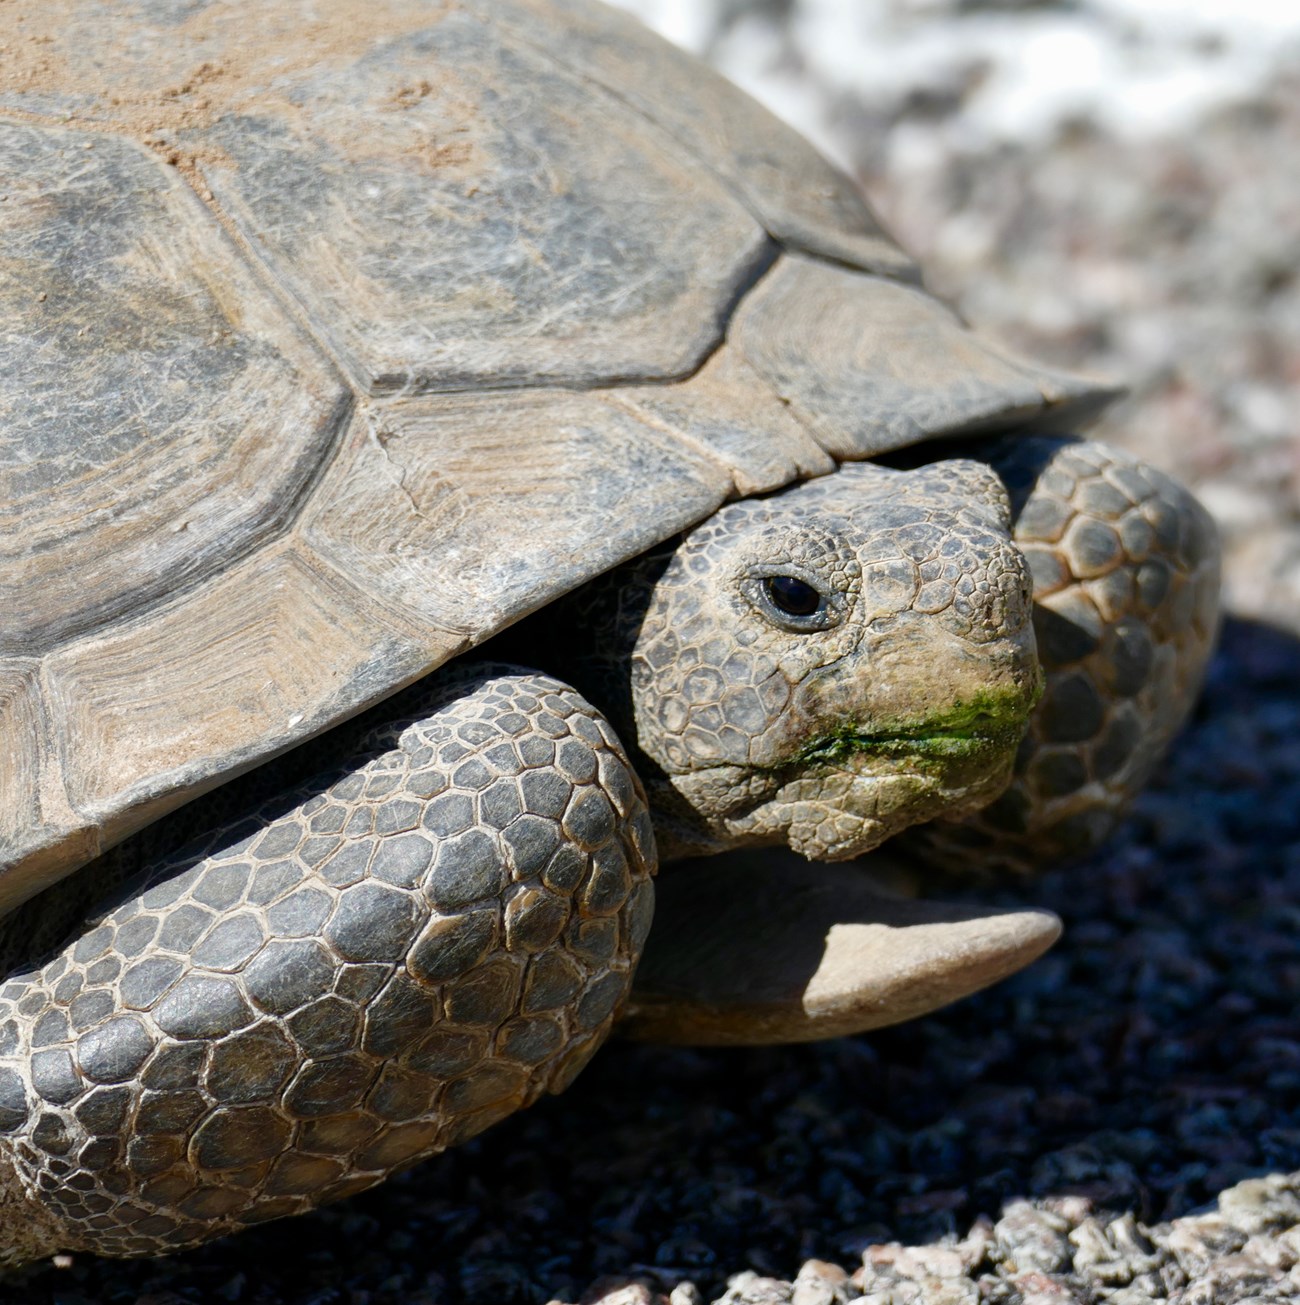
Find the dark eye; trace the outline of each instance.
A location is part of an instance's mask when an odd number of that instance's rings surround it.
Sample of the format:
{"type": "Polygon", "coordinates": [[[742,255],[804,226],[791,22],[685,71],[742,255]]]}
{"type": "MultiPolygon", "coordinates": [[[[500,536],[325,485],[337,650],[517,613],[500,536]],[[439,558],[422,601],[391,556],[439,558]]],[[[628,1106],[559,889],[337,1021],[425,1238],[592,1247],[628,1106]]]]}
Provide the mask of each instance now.
{"type": "Polygon", "coordinates": [[[806,617],[815,614],[822,605],[823,595],[811,585],[795,577],[779,575],[765,578],[763,584],[765,594],[777,610],[794,617],[806,617]]]}

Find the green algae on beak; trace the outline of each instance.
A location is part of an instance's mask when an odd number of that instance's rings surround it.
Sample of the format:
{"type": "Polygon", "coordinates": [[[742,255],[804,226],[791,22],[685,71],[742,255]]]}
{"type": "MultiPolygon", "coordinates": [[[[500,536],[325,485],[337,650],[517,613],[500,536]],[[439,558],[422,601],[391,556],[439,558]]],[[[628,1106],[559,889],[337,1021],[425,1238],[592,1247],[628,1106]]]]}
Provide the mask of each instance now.
{"type": "Polygon", "coordinates": [[[868,730],[850,723],[810,742],[787,764],[838,764],[860,755],[937,762],[972,759],[1014,751],[1024,734],[1030,714],[1044,690],[1040,673],[1030,694],[977,694],[968,701],[955,703],[951,711],[927,717],[913,725],[881,730],[868,730]]]}

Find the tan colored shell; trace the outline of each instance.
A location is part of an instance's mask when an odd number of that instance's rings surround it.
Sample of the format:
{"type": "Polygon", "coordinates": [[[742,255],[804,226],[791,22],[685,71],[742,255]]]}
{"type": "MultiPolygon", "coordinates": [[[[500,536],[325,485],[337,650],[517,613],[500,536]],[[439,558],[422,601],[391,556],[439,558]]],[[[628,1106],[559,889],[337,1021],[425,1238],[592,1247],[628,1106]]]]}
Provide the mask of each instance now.
{"type": "Polygon", "coordinates": [[[286,0],[244,6],[204,0],[9,0],[0,90],[0,910],[10,906],[198,792],[380,699],[589,577],[706,516],[724,501],[942,433],[1071,419],[1104,396],[1092,386],[1037,370],[972,337],[948,310],[916,288],[913,267],[878,228],[849,182],[749,99],[629,20],[587,0],[374,0],[365,6],[286,0]]]}

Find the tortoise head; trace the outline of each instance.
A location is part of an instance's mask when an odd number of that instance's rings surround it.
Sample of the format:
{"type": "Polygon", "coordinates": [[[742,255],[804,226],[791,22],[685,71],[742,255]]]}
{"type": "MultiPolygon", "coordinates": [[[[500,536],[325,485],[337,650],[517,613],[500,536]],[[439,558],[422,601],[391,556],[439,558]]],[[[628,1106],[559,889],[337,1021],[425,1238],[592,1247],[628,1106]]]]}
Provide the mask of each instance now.
{"type": "Polygon", "coordinates": [[[993,800],[1004,788],[1041,685],[1030,615],[1031,582],[1025,560],[1010,539],[1010,511],[1005,489],[989,468],[972,461],[946,461],[908,472],[861,463],[769,496],[729,504],[669,548],[639,559],[591,585],[575,599],[587,636],[573,677],[610,715],[634,753],[649,793],[661,850],[666,857],[785,842],[810,859],[835,860],[861,855],[909,825],[937,817],[964,815],[993,800]]]}

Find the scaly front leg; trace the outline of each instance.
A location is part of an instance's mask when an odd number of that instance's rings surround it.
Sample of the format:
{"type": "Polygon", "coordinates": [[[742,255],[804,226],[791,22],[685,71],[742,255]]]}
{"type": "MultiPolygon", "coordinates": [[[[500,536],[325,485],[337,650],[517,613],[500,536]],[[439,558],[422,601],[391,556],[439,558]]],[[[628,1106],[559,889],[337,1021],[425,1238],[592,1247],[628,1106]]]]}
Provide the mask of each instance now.
{"type": "Polygon", "coordinates": [[[608,724],[575,691],[539,673],[470,670],[445,674],[402,707],[419,715],[369,734],[357,765],[327,787],[276,799],[257,819],[225,829],[131,881],[56,950],[7,982],[0,993],[0,1204],[8,1240],[0,1259],[11,1264],[69,1248],[114,1255],[158,1254],[349,1195],[568,1084],[603,1040],[625,998],[652,914],[653,838],[640,789],[608,724]]]}
{"type": "Polygon", "coordinates": [[[1168,476],[1104,445],[1060,439],[1010,437],[979,446],[976,452],[999,472],[1011,491],[1015,513],[1014,539],[1029,561],[1034,583],[1034,625],[1046,687],[1019,753],[1012,785],[990,806],[964,822],[934,821],[906,837],[924,857],[959,871],[977,866],[1025,872],[1084,854],[1108,837],[1182,725],[1199,691],[1218,624],[1219,552],[1213,522],[1198,502],[1168,476]]]}

